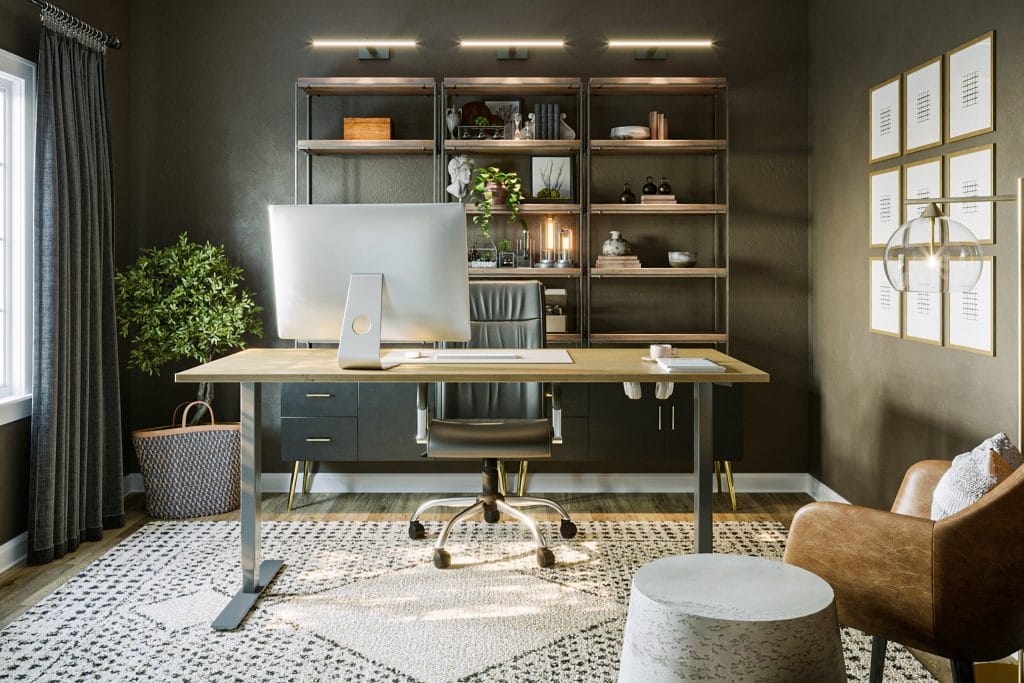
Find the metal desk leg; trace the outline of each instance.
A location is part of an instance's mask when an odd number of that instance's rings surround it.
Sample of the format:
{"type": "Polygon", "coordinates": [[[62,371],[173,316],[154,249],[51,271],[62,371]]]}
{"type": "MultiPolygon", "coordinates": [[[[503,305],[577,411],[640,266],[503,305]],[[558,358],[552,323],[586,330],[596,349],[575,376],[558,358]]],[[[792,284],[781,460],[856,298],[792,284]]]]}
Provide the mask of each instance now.
{"type": "Polygon", "coordinates": [[[281,560],[260,560],[261,490],[261,384],[244,381],[241,385],[241,419],[240,432],[241,440],[240,503],[242,587],[212,623],[212,628],[216,630],[232,630],[238,627],[264,590],[284,564],[281,560]]]}
{"type": "Polygon", "coordinates": [[[713,454],[712,431],[712,382],[702,382],[693,384],[693,390],[694,480],[695,544],[695,550],[699,553],[712,553],[712,503],[713,499],[712,486],[713,454]]]}

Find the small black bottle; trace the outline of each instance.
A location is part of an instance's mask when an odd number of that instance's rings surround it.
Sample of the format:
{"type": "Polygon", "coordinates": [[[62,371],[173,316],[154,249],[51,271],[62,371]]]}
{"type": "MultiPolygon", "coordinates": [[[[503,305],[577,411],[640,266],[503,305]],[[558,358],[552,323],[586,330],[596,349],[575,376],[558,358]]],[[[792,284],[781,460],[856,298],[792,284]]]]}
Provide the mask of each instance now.
{"type": "Polygon", "coordinates": [[[631,184],[627,182],[628,183],[624,183],[624,188],[622,193],[620,194],[619,199],[620,203],[629,204],[636,203],[637,199],[635,195],[631,189],[631,184]]]}
{"type": "Polygon", "coordinates": [[[667,177],[662,177],[662,183],[658,186],[657,191],[658,194],[667,195],[672,194],[672,189],[671,185],[667,182],[667,177]]]}
{"type": "Polygon", "coordinates": [[[644,195],[653,195],[657,193],[658,189],[654,182],[654,178],[651,176],[646,176],[646,182],[641,190],[644,195]]]}

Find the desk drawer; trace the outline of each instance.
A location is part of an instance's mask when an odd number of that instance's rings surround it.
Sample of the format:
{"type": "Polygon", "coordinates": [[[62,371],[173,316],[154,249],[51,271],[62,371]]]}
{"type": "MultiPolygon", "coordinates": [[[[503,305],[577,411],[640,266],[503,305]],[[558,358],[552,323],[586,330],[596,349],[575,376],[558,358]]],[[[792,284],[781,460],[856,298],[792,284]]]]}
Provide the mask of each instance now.
{"type": "Polygon", "coordinates": [[[285,461],[302,460],[329,461],[357,460],[357,417],[305,418],[285,417],[281,419],[280,439],[281,443],[281,459],[285,461]]]}
{"type": "Polygon", "coordinates": [[[296,417],[353,417],[357,415],[357,385],[353,383],[288,383],[281,386],[281,416],[296,417]]]}

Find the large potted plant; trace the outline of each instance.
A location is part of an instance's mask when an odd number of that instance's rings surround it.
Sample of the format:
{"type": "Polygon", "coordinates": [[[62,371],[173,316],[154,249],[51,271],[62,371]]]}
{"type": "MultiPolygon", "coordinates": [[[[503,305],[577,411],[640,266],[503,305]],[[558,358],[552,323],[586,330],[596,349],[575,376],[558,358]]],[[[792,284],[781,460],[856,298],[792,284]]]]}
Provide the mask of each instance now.
{"type": "MultiPolygon", "coordinates": [[[[222,247],[192,242],[184,232],[172,246],[144,249],[135,262],[115,275],[117,317],[119,333],[131,342],[127,365],[150,375],[158,375],[165,364],[186,360],[205,364],[224,352],[246,347],[246,335],[262,335],[261,309],[250,292],[241,287],[242,270],[230,263],[222,247]]],[[[178,425],[176,408],[169,426],[136,430],[131,434],[145,484],[147,510],[155,517],[178,518],[222,513],[238,507],[240,444],[237,424],[216,424],[212,410],[213,384],[199,384],[196,403],[185,406],[178,425]],[[210,424],[197,424],[208,411],[210,424]]]]}

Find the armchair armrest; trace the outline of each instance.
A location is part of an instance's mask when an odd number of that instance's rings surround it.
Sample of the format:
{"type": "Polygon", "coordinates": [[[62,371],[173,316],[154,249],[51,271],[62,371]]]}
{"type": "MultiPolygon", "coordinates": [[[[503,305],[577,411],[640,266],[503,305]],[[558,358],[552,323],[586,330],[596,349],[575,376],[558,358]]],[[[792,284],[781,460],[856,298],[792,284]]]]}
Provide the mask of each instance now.
{"type": "Polygon", "coordinates": [[[933,522],[929,520],[851,505],[818,502],[806,505],[797,512],[791,527],[784,557],[784,562],[805,568],[826,580],[834,588],[838,615],[841,623],[908,645],[927,648],[934,637],[932,606],[932,542],[933,522]]]}
{"type": "Polygon", "coordinates": [[[943,460],[924,460],[913,465],[907,470],[892,507],[892,512],[900,514],[926,518],[930,518],[932,500],[935,488],[943,475],[951,467],[951,461],[943,460]]]}

